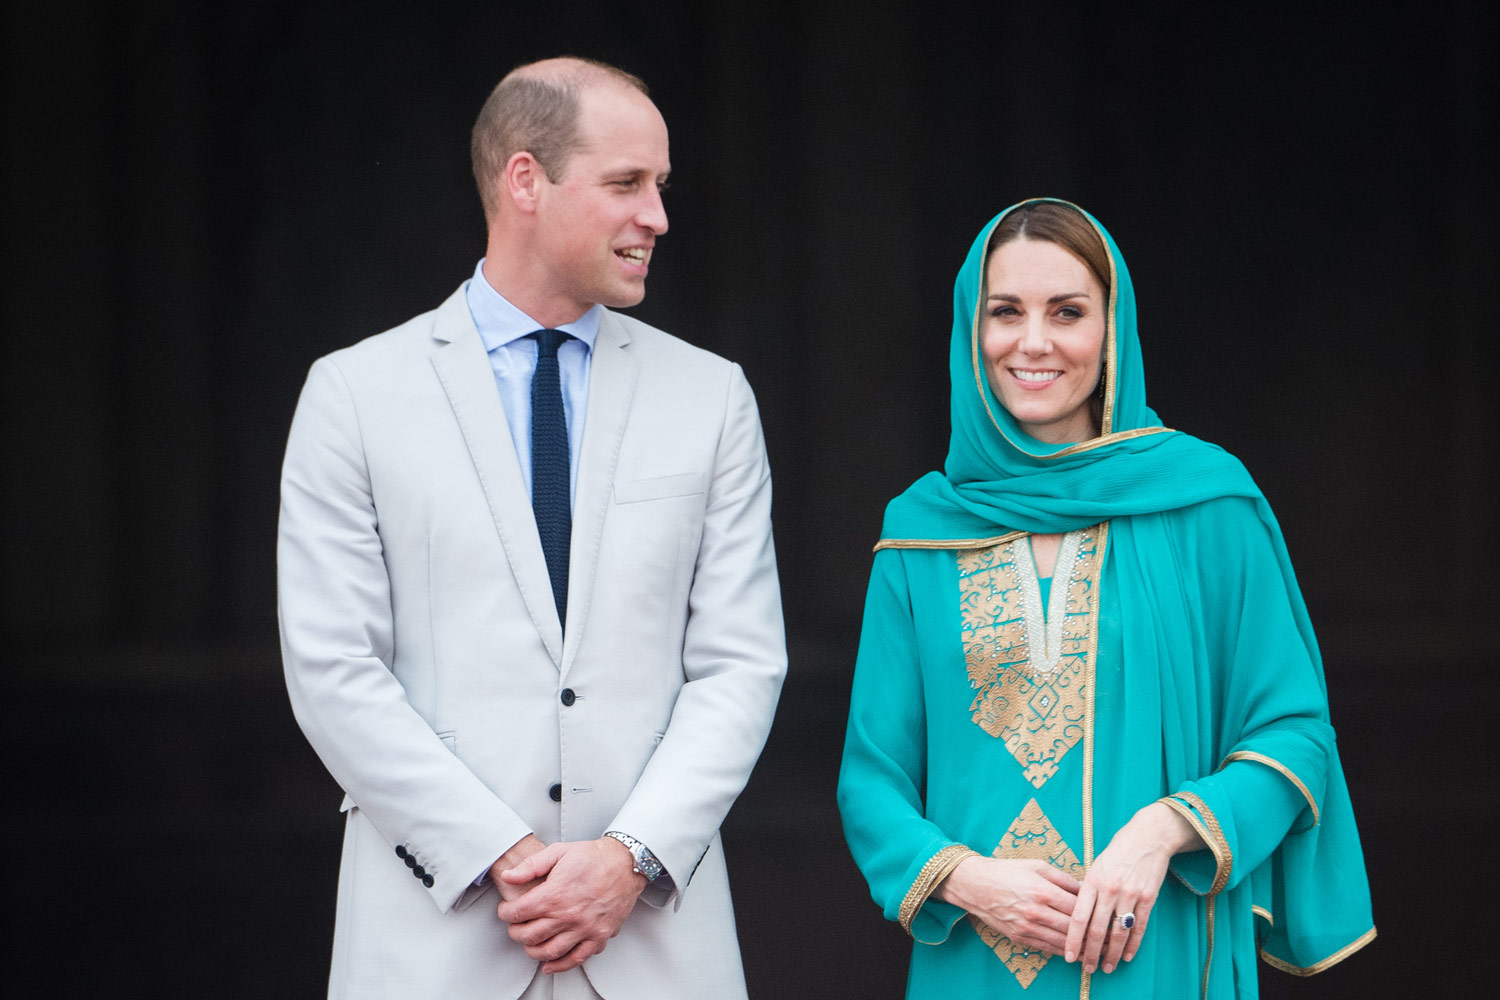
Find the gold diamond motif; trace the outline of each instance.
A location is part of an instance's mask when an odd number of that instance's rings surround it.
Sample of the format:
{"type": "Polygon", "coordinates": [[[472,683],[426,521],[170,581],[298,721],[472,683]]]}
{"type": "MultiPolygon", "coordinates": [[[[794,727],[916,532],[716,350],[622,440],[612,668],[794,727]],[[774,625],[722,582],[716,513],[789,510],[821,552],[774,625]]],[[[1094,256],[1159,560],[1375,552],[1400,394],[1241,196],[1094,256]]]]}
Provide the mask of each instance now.
{"type": "MultiPolygon", "coordinates": [[[[1003,836],[992,853],[996,858],[1041,860],[1081,880],[1084,874],[1083,866],[1075,854],[1062,839],[1033,797],[1026,805],[1003,836]]],[[[1052,956],[1049,952],[1030,949],[1011,940],[971,914],[969,920],[979,936],[996,954],[1017,979],[1023,989],[1027,989],[1052,956]]]]}
{"type": "Polygon", "coordinates": [[[1033,787],[1039,788],[1056,772],[1063,757],[1082,739],[1085,721],[1087,648],[1096,617],[1093,598],[1099,565],[1098,530],[1090,528],[1083,536],[1073,567],[1057,566],[1059,574],[1067,570],[1065,616],[1061,631],[1060,668],[1050,678],[1031,669],[1023,587],[1037,587],[1026,537],[985,549],[961,550],[958,556],[963,648],[971,687],[977,691],[970,706],[971,719],[988,734],[1002,740],[1033,787]]]}

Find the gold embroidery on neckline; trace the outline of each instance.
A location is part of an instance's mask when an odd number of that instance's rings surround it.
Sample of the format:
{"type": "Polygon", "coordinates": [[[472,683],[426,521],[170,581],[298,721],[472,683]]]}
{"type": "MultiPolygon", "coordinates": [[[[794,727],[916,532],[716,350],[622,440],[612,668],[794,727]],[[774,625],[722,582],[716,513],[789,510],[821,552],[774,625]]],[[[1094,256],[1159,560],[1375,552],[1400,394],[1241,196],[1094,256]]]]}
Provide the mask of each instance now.
{"type": "MultiPolygon", "coordinates": [[[[1083,864],[1046,817],[1036,800],[1031,798],[992,852],[998,858],[1041,860],[1081,880],[1084,874],[1083,864]]],[[[1049,952],[1030,949],[1013,941],[971,914],[969,920],[980,937],[1015,976],[1023,989],[1027,989],[1052,956],[1049,952]]]]}
{"type": "Polygon", "coordinates": [[[964,653],[971,687],[977,692],[970,706],[972,720],[991,736],[1002,739],[1033,786],[1039,789],[1057,770],[1061,759],[1083,738],[1087,705],[1088,651],[1097,616],[1096,585],[1100,563],[1099,526],[1068,534],[1060,547],[1049,604],[1050,618],[1042,625],[1040,591],[1026,536],[989,548],[964,550],[957,553],[964,653]]]}

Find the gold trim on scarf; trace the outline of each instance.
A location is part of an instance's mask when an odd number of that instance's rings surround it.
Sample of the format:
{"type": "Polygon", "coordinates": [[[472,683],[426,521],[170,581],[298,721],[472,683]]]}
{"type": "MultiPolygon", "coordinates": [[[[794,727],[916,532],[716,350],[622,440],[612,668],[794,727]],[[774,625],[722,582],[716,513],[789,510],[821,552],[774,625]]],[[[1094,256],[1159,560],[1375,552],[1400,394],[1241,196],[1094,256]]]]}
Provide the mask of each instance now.
{"type": "Polygon", "coordinates": [[[956,550],[986,548],[1004,544],[1029,533],[1024,531],[1012,531],[1004,534],[987,538],[943,540],[937,539],[881,539],[874,547],[873,551],[877,552],[883,549],[952,549],[956,550]]]}
{"type": "MultiPolygon", "coordinates": [[[[1091,867],[1094,859],[1093,796],[1094,752],[1095,688],[1098,636],[1099,628],[1092,627],[1089,634],[1086,661],[1086,699],[1084,743],[1084,768],[1082,780],[1082,813],[1085,851],[1084,862],[1085,874],[1091,867]]],[[[1098,525],[1097,559],[1100,569],[1095,578],[1095,610],[1102,608],[1102,592],[1103,568],[1107,547],[1110,522],[1106,521],[1098,525]]],[[[1089,1000],[1091,992],[1091,973],[1083,969],[1080,984],[1080,1000],[1089,1000]]]]}
{"type": "Polygon", "coordinates": [[[1275,924],[1274,917],[1270,910],[1262,906],[1256,904],[1251,907],[1253,914],[1262,918],[1268,922],[1273,928],[1275,924]]]}
{"type": "Polygon", "coordinates": [[[1301,792],[1311,809],[1314,819],[1314,827],[1320,822],[1320,815],[1318,806],[1305,783],[1289,768],[1273,758],[1259,752],[1242,750],[1233,752],[1226,756],[1219,769],[1221,770],[1230,763],[1239,760],[1256,762],[1272,768],[1282,774],[1301,792]]]}
{"type": "Polygon", "coordinates": [[[977,691],[969,707],[972,721],[992,737],[1002,740],[1033,787],[1040,788],[1056,773],[1063,758],[1084,738],[1090,717],[1091,643],[1096,643],[1097,582],[1101,565],[1100,527],[1067,534],[1059,551],[1046,638],[1041,636],[1040,597],[1028,541],[1023,537],[1004,545],[960,551],[957,555],[962,644],[971,688],[977,691]],[[1037,642],[1045,647],[1055,639],[1058,648],[1033,648],[1037,642]]]}
{"type": "MultiPolygon", "coordinates": [[[[1110,522],[1106,521],[1098,526],[1095,562],[1097,570],[1093,577],[1093,617],[1088,630],[1085,674],[1086,700],[1084,727],[1084,769],[1082,787],[1082,806],[1085,855],[1084,859],[1086,871],[1094,861],[1093,796],[1093,783],[1095,752],[1094,732],[1095,726],[1095,685],[1099,628],[1098,615],[1102,605],[1102,585],[1110,522]]],[[[1086,997],[1088,978],[1085,973],[1084,983],[1086,997]]]]}
{"type": "MultiPolygon", "coordinates": [[[[1036,799],[1031,798],[1002,837],[992,853],[996,858],[1040,860],[1081,880],[1084,866],[1045,815],[1036,799]]],[[[1041,970],[1053,956],[1050,952],[1032,949],[1017,943],[970,913],[969,919],[977,934],[1014,975],[1023,989],[1028,989],[1041,970]]]]}
{"type": "Polygon", "coordinates": [[[1202,976],[1202,994],[1203,1000],[1208,1000],[1210,975],[1215,942],[1215,913],[1217,896],[1210,896],[1207,901],[1206,923],[1207,927],[1207,947],[1202,976]]]}
{"type": "Polygon", "coordinates": [[[1353,941],[1321,960],[1308,967],[1299,967],[1269,954],[1264,948],[1257,949],[1261,959],[1276,969],[1296,976],[1307,977],[1325,971],[1360,950],[1376,938],[1378,929],[1373,926],[1353,941]]]}
{"type": "Polygon", "coordinates": [[[908,934],[912,934],[911,924],[917,913],[942,881],[965,859],[979,853],[961,844],[952,844],[938,851],[926,862],[903,899],[898,911],[898,922],[908,934]]]}

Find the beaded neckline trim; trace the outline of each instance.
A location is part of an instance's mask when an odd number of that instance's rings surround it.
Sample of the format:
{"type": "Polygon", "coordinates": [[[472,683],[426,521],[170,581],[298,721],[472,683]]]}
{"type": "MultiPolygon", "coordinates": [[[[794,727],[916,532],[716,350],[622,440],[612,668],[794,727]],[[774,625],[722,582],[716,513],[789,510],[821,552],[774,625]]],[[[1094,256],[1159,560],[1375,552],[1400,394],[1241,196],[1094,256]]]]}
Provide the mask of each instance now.
{"type": "Polygon", "coordinates": [[[1075,565],[1085,557],[1081,551],[1084,530],[1067,532],[1062,538],[1054,566],[1053,581],[1045,617],[1043,613],[1040,585],[1029,538],[1013,542],[1014,561],[1017,581],[1021,591],[1031,672],[1038,681],[1045,682],[1055,678],[1062,668],[1062,647],[1068,595],[1075,565]],[[1024,542],[1027,546],[1026,559],[1019,550],[1024,542]]]}

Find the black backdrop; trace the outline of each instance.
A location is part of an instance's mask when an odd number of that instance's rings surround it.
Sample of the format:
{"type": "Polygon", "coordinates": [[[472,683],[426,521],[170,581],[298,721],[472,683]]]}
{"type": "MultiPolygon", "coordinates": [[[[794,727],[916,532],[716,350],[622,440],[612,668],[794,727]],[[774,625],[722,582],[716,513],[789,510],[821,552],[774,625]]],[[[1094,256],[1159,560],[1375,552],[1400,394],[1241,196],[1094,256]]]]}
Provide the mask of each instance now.
{"type": "Polygon", "coordinates": [[[673,132],[671,218],[639,316],[743,364],[760,398],[772,463],[792,669],[765,758],[725,829],[752,996],[899,997],[907,945],[870,902],[842,846],[832,795],[865,576],[884,501],[944,457],[951,280],[973,234],[999,207],[1051,193],[1088,206],[1114,232],[1135,276],[1152,404],[1168,424],[1220,443],[1244,459],[1277,509],[1323,642],[1334,711],[1374,885],[1379,941],[1348,963],[1307,982],[1263,971],[1267,996],[1442,996],[1484,962],[1493,802],[1481,775],[1495,703],[1496,467],[1496,39],[1473,3],[1374,3],[1355,16],[1148,4],[813,5],[766,0],[597,2],[526,4],[179,3],[7,5],[4,16],[4,336],[0,611],[7,840],[5,963],[41,994],[195,997],[317,996],[325,978],[340,827],[337,791],[295,729],[280,684],[273,555],[280,449],[304,371],[314,357],[430,308],[467,276],[482,250],[482,221],[467,169],[467,131],[489,87],[514,63],[563,51],[606,58],[646,77],[673,132]]]}

